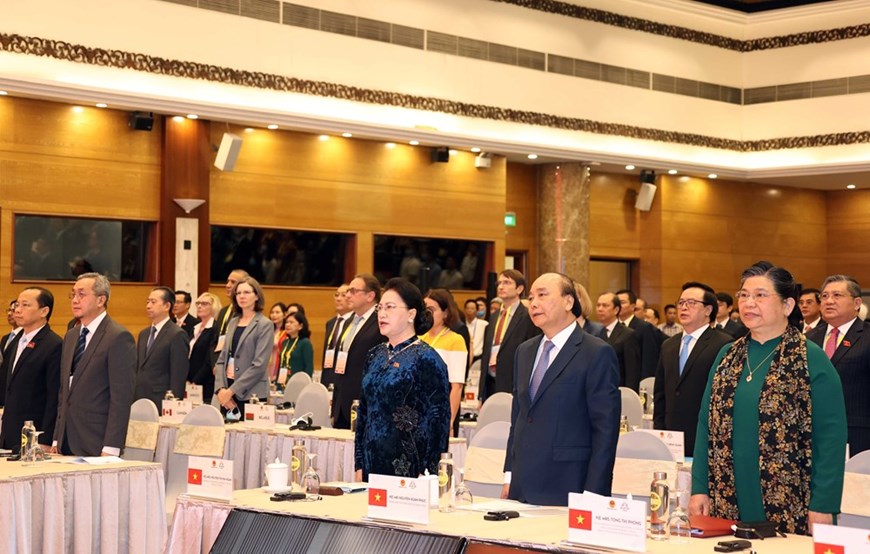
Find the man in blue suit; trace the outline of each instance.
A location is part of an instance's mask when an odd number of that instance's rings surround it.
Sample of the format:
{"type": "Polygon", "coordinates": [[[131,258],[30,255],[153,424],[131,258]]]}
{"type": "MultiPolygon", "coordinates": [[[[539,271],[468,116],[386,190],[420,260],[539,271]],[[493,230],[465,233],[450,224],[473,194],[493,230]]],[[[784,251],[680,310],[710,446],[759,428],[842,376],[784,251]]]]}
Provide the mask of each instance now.
{"type": "Polygon", "coordinates": [[[586,333],[575,323],[582,310],[572,280],[562,274],[548,273],[538,278],[531,287],[529,314],[534,325],[542,331],[544,336],[530,339],[519,346],[515,356],[511,430],[506,453],[503,497],[541,505],[567,505],[569,492],[587,491],[610,496],[618,433],[621,403],[618,388],[619,372],[617,359],[613,349],[603,341],[586,333]]]}

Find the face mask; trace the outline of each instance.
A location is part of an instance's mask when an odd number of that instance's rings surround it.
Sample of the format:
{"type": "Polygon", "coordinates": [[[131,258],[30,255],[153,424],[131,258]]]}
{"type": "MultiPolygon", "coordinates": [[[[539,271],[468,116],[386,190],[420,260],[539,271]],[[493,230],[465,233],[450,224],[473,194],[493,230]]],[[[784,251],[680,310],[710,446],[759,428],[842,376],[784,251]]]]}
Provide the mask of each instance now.
{"type": "Polygon", "coordinates": [[[237,407],[231,410],[226,412],[225,417],[226,421],[231,422],[238,422],[241,418],[241,414],[237,407]]]}
{"type": "Polygon", "coordinates": [[[481,310],[476,313],[477,318],[483,318],[485,314],[483,310],[481,310]]]}

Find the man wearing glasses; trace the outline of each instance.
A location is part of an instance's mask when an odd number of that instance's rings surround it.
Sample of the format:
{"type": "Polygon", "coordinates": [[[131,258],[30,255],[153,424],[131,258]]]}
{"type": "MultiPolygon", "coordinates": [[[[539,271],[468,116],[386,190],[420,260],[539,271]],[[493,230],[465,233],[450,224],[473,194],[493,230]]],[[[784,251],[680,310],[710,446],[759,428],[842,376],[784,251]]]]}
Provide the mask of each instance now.
{"type": "Polygon", "coordinates": [[[846,408],[849,454],[853,456],[870,448],[870,404],[867,400],[870,396],[870,323],[861,320],[857,315],[862,304],[861,287],[854,278],[844,275],[831,275],[824,281],[820,297],[824,321],[807,334],[807,339],[815,342],[824,349],[839,374],[842,383],[846,408]]]}
{"type": "Polygon", "coordinates": [[[350,329],[348,324],[352,319],[353,314],[351,310],[347,293],[349,285],[341,284],[334,293],[334,305],[336,316],[327,321],[323,351],[324,353],[323,368],[321,376],[321,382],[325,387],[336,382],[334,370],[338,349],[345,335],[350,329]]]}
{"type": "Polygon", "coordinates": [[[2,365],[8,354],[7,351],[12,345],[16,344],[20,336],[21,330],[18,326],[14,318],[14,312],[17,306],[17,300],[12,300],[7,311],[7,321],[12,327],[11,331],[0,339],[0,406],[5,405],[6,376],[5,366],[2,365]]]}
{"type": "Polygon", "coordinates": [[[61,357],[60,401],[52,451],[79,456],[120,455],[125,442],[133,394],[133,382],[136,369],[136,349],[132,334],[109,317],[106,311],[110,293],[110,284],[105,276],[95,273],[86,273],[79,276],[70,295],[73,315],[80,322],[67,332],[64,338],[61,357]]]}
{"type": "Polygon", "coordinates": [[[710,326],[716,319],[718,308],[717,298],[713,289],[706,284],[695,282],[683,284],[681,296],[677,303],[678,317],[684,331],[668,339],[663,343],[655,376],[654,393],[654,429],[684,432],[684,451],[686,456],[693,456],[700,406],[711,367],[722,346],[732,341],[733,337],[710,326]]]}

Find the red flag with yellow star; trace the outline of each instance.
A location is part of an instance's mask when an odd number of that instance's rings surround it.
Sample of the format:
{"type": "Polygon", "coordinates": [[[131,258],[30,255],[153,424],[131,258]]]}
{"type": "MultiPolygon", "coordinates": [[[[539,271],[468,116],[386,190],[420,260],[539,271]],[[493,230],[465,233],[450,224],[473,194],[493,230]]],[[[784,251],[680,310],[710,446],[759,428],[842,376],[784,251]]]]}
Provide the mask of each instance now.
{"type": "Polygon", "coordinates": [[[374,506],[387,507],[387,491],[384,489],[369,488],[368,494],[369,492],[368,503],[370,506],[374,506]]]}
{"type": "Polygon", "coordinates": [[[587,510],[583,510],[569,509],[569,528],[591,531],[592,516],[592,512],[587,510]]]}
{"type": "Polygon", "coordinates": [[[188,468],[188,484],[201,485],[202,483],[202,470],[198,469],[188,468]]]}
{"type": "Polygon", "coordinates": [[[844,546],[828,544],[824,543],[816,542],[814,545],[814,554],[845,554],[845,548],[844,546]]]}

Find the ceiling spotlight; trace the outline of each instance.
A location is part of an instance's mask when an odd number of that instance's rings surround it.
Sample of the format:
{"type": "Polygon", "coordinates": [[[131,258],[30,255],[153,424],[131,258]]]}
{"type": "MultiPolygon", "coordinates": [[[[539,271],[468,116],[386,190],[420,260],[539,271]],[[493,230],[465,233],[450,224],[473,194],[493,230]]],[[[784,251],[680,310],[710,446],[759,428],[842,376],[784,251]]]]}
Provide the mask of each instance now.
{"type": "Polygon", "coordinates": [[[187,116],[185,116],[189,119],[194,120],[198,119],[198,115],[196,114],[187,114],[187,116]]]}
{"type": "Polygon", "coordinates": [[[94,105],[98,108],[107,108],[107,104],[105,103],[98,103],[94,105]]]}
{"type": "Polygon", "coordinates": [[[0,96],[4,96],[8,94],[8,92],[4,90],[0,90],[0,96]]]}
{"type": "Polygon", "coordinates": [[[708,178],[711,179],[715,179],[719,176],[718,175],[714,173],[710,173],[709,175],[708,173],[708,178]]]}
{"type": "Polygon", "coordinates": [[[409,140],[409,144],[413,146],[416,146],[420,144],[419,141],[415,140],[411,140],[410,142],[409,140]]]}
{"type": "Polygon", "coordinates": [[[856,185],[854,184],[847,184],[846,187],[847,189],[852,190],[856,188],[856,185]]]}
{"type": "Polygon", "coordinates": [[[323,141],[327,141],[330,139],[329,135],[319,135],[319,140],[323,142],[323,141]]]}
{"type": "Polygon", "coordinates": [[[668,174],[671,175],[676,175],[678,172],[678,170],[674,169],[670,169],[669,171],[668,169],[668,174]]]}
{"type": "Polygon", "coordinates": [[[392,149],[396,147],[396,144],[392,142],[389,142],[385,144],[385,147],[388,149],[392,149]]]}
{"type": "Polygon", "coordinates": [[[84,110],[84,108],[80,106],[74,106],[71,110],[75,113],[82,113],[84,110]]]}
{"type": "Polygon", "coordinates": [[[469,150],[473,153],[479,153],[481,152],[481,148],[477,147],[473,147],[469,150]]]}
{"type": "Polygon", "coordinates": [[[634,167],[636,166],[629,164],[625,166],[625,169],[628,171],[632,171],[636,168],[634,167]]]}
{"type": "Polygon", "coordinates": [[[244,129],[244,132],[249,133],[255,132],[254,131],[255,129],[250,127],[244,129]]]}
{"type": "Polygon", "coordinates": [[[458,150],[452,149],[449,150],[449,155],[452,156],[454,156],[458,154],[458,150]]]}
{"type": "Polygon", "coordinates": [[[354,135],[353,134],[349,132],[345,132],[344,134],[343,132],[341,136],[345,138],[350,138],[354,135]]]}
{"type": "Polygon", "coordinates": [[[275,130],[279,128],[280,127],[276,124],[269,124],[267,127],[267,129],[271,130],[275,130]]]}
{"type": "Polygon", "coordinates": [[[536,154],[528,154],[527,158],[531,160],[534,160],[538,158],[538,155],[536,154]]]}
{"type": "Polygon", "coordinates": [[[175,116],[172,118],[174,122],[178,122],[179,123],[184,121],[186,119],[182,116],[175,116]]]}

